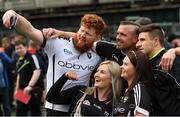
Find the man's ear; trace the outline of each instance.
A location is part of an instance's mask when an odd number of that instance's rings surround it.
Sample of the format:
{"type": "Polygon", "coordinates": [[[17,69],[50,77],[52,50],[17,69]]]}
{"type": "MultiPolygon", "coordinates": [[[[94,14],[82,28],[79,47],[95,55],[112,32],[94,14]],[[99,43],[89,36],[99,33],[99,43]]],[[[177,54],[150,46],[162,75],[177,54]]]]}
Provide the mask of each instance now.
{"type": "Polygon", "coordinates": [[[137,37],[133,38],[133,42],[136,44],[138,41],[138,35],[137,37]]]}
{"type": "Polygon", "coordinates": [[[158,37],[154,37],[154,40],[153,38],[155,46],[159,45],[160,44],[159,39],[158,37]]]}

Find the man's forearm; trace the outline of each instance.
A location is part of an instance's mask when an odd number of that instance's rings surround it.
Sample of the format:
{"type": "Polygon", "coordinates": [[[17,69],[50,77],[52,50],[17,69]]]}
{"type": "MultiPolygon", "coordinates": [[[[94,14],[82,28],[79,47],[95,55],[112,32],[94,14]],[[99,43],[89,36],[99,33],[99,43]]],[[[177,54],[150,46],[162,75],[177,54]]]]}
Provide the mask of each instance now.
{"type": "Polygon", "coordinates": [[[43,42],[43,36],[40,30],[38,30],[31,25],[31,23],[22,16],[18,14],[17,15],[18,19],[17,17],[17,23],[15,27],[18,32],[21,33],[26,36],[30,39],[31,39],[39,44],[42,44],[43,42]]]}
{"type": "Polygon", "coordinates": [[[19,75],[18,73],[17,77],[15,90],[17,90],[19,87],[19,75]]]}
{"type": "Polygon", "coordinates": [[[30,80],[28,85],[31,87],[34,87],[40,76],[41,72],[41,70],[34,70],[33,73],[31,80],[30,80]]]}
{"type": "Polygon", "coordinates": [[[59,33],[60,36],[67,38],[73,37],[73,39],[76,35],[77,34],[73,32],[69,32],[61,31],[59,33]]]}

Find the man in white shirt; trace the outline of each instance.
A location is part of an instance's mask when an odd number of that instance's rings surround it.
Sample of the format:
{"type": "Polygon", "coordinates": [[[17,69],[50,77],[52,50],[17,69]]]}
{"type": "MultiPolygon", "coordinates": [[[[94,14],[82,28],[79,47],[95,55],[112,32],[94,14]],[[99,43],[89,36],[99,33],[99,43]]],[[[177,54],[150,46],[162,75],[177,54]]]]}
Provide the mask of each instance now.
{"type": "MultiPolygon", "coordinates": [[[[106,25],[102,18],[94,14],[88,14],[83,17],[82,17],[79,30],[78,29],[77,35],[74,39],[64,40],[63,41],[58,38],[53,40],[48,40],[47,43],[41,31],[33,27],[29,21],[22,16],[18,14],[14,11],[12,10],[8,10],[3,16],[3,23],[6,28],[10,28],[13,27],[19,32],[25,35],[30,39],[31,39],[42,46],[45,50],[48,56],[49,63],[48,67],[47,76],[47,92],[51,86],[61,77],[61,75],[70,70],[74,70],[77,74],[80,80],[76,81],[68,81],[62,89],[66,89],[76,85],[88,85],[90,76],[95,67],[99,64],[101,60],[99,56],[94,52],[91,50],[93,43],[101,38],[101,34],[102,34],[106,27],[106,25]],[[12,18],[16,20],[12,22],[11,23],[12,18]]],[[[69,115],[68,114],[68,112],[70,105],[58,105],[47,102],[46,102],[45,106],[47,110],[47,116],[69,115]]]]}

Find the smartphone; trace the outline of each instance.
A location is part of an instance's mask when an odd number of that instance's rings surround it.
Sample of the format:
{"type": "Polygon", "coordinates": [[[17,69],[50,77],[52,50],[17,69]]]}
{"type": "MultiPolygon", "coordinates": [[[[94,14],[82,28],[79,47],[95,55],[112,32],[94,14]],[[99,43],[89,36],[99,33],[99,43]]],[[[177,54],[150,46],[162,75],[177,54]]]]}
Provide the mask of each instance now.
{"type": "Polygon", "coordinates": [[[12,16],[10,19],[11,26],[10,29],[13,28],[15,28],[17,21],[17,16],[12,16]]]}

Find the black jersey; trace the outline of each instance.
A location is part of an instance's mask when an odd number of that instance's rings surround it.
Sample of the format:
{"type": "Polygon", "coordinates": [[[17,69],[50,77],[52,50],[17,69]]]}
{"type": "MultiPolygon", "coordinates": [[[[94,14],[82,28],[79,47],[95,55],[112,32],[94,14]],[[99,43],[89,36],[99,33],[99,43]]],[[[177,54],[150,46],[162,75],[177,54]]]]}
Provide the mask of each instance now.
{"type": "Polygon", "coordinates": [[[123,55],[121,51],[116,48],[116,45],[105,41],[99,41],[101,42],[97,42],[96,45],[96,50],[97,54],[101,57],[102,60],[113,60],[120,64],[121,66],[122,64],[122,60],[123,60],[125,56],[124,53],[123,55]]]}
{"type": "MultiPolygon", "coordinates": [[[[180,78],[180,56],[176,56],[175,60],[171,69],[169,72],[170,75],[174,77],[168,77],[168,76],[166,72],[154,72],[153,77],[153,86],[154,84],[153,91],[153,97],[156,98],[152,101],[154,101],[154,114],[160,116],[171,116],[180,115],[180,94],[179,90],[180,78]]],[[[158,69],[160,68],[156,66],[159,66],[160,61],[163,55],[166,51],[167,50],[163,49],[155,56],[150,60],[152,65],[153,69],[158,69]]]]}
{"type": "MultiPolygon", "coordinates": [[[[111,116],[112,112],[112,105],[111,100],[112,102],[111,98],[110,98],[105,101],[99,101],[97,97],[96,99],[94,95],[95,94],[96,96],[95,91],[94,94],[91,95],[86,95],[85,99],[83,101],[81,107],[81,114],[84,116],[111,116]]],[[[82,97],[84,93],[82,93],[82,92],[78,94],[76,98],[76,99],[75,103],[76,102],[82,97]]],[[[72,105],[72,110],[73,108],[72,115],[73,115],[76,108],[74,108],[78,105],[74,104],[76,105],[72,105]]]]}
{"type": "MultiPolygon", "coordinates": [[[[56,104],[71,104],[70,112],[68,112],[73,114],[74,111],[77,103],[82,96],[83,96],[84,92],[87,87],[85,86],[80,85],[76,86],[73,87],[62,91],[60,91],[61,89],[68,79],[64,74],[50,89],[47,94],[46,99],[49,102],[56,104]]],[[[84,116],[110,116],[112,112],[112,109],[111,98],[105,101],[99,101],[95,92],[94,91],[93,95],[86,95],[86,96],[82,103],[81,108],[81,114],[84,116]]]]}
{"type": "MultiPolygon", "coordinates": [[[[22,59],[21,56],[17,62],[16,67],[17,65],[17,72],[18,72],[20,77],[18,78],[20,78],[19,83],[19,88],[24,89],[27,85],[28,87],[28,84],[32,77],[33,73],[34,70],[39,69],[40,69],[40,66],[37,58],[36,55],[32,55],[28,53],[26,53],[26,54],[22,59]]],[[[44,87],[43,83],[43,79],[41,78],[41,74],[40,77],[35,85],[35,87],[37,86],[42,88],[44,87]]]]}
{"type": "Polygon", "coordinates": [[[135,85],[132,91],[131,91],[129,96],[124,96],[121,100],[118,106],[116,106],[113,110],[115,116],[135,116],[133,115],[137,112],[139,112],[147,116],[149,116],[151,111],[152,111],[152,105],[151,98],[145,87],[142,83],[139,83],[135,85]]]}

